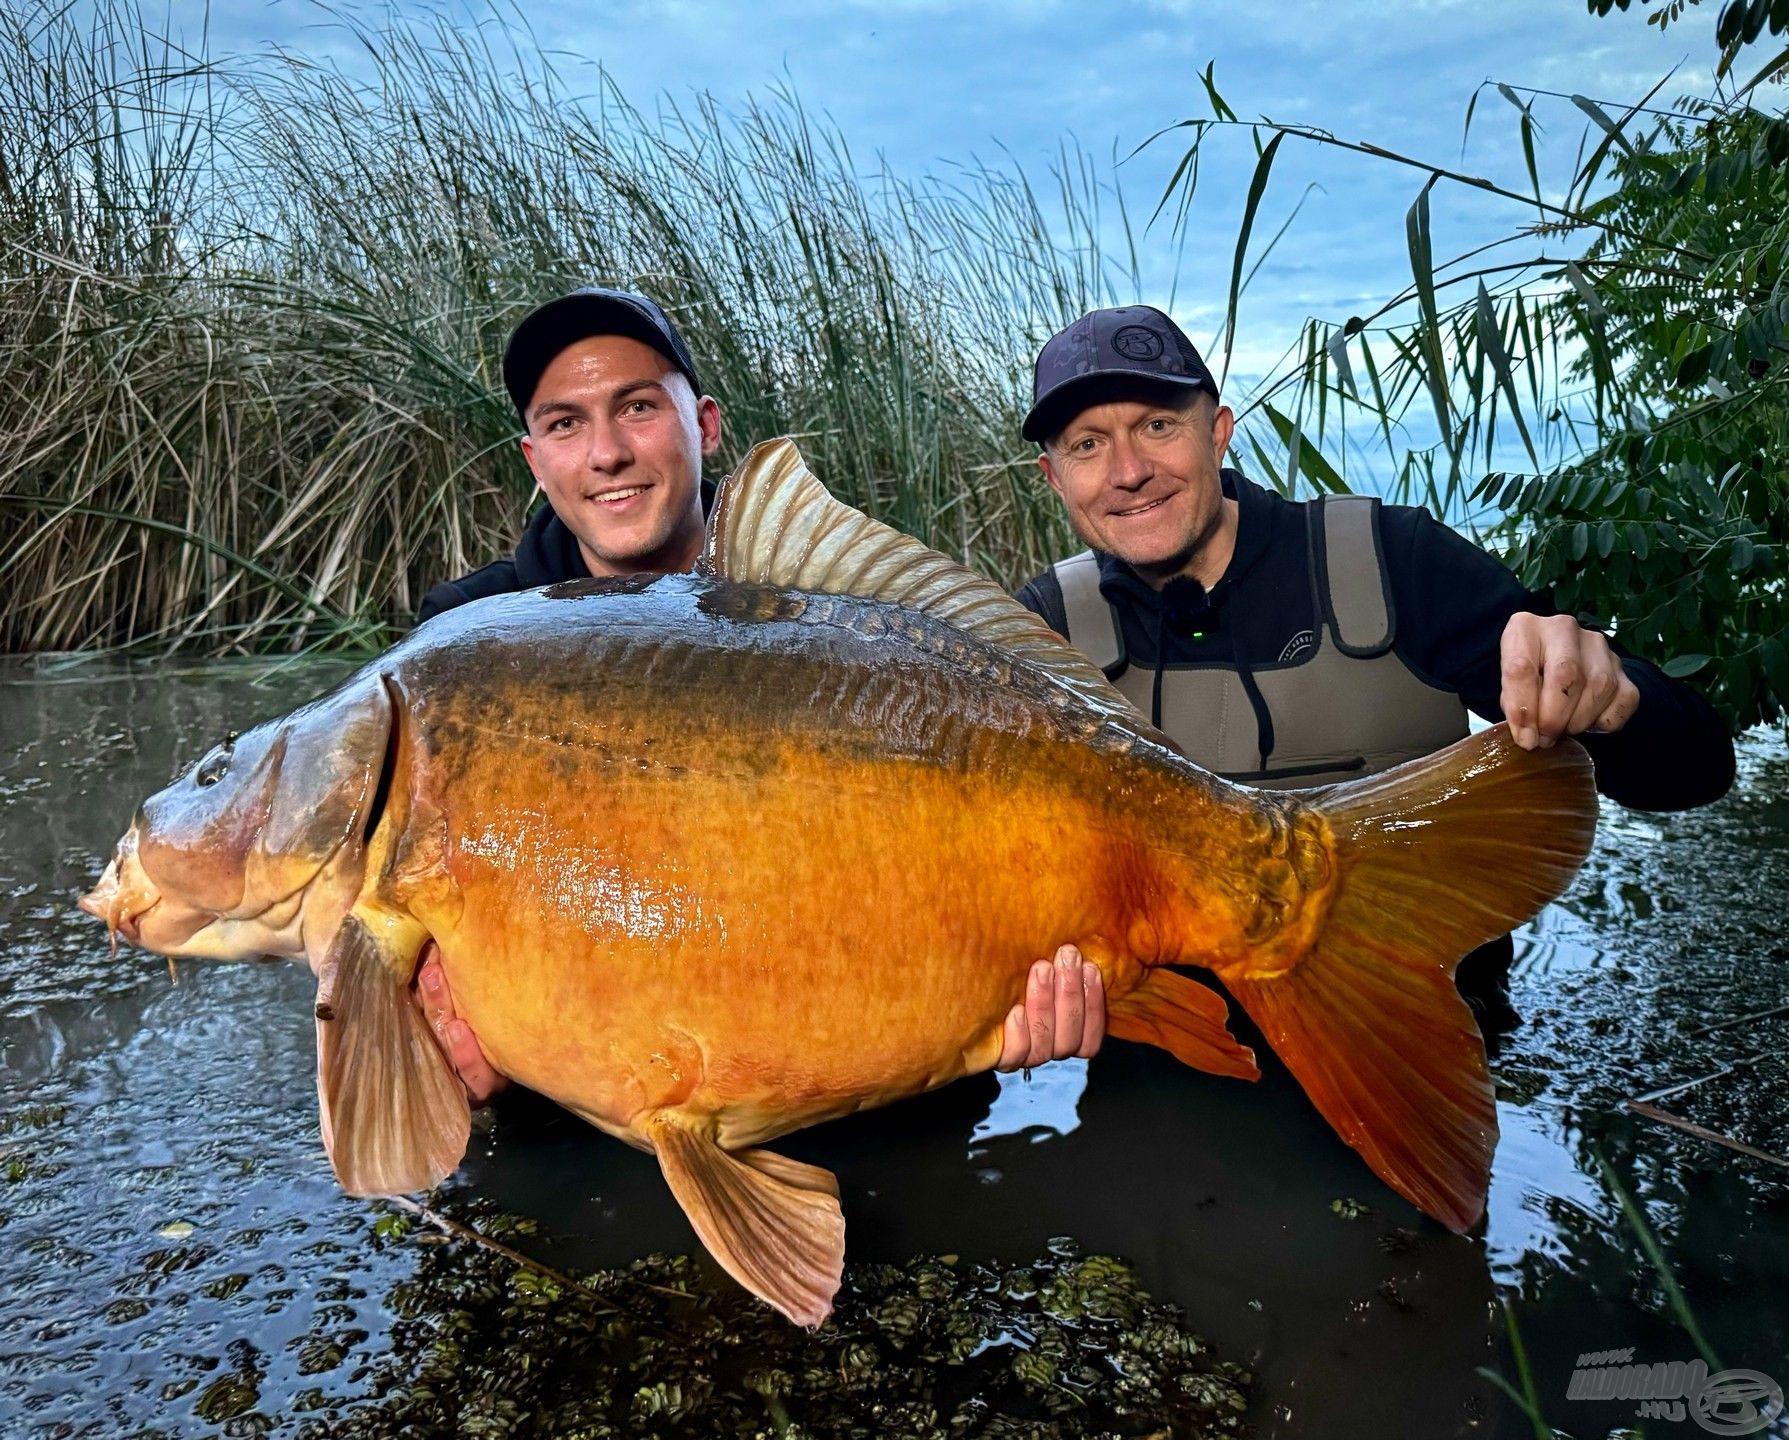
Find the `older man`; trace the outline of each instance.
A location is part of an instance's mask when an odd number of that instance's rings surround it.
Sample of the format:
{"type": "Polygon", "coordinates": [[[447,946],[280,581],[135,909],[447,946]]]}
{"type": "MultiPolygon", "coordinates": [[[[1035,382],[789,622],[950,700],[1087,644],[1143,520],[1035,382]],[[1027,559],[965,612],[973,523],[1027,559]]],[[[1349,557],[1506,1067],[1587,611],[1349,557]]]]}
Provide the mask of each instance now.
{"type": "MultiPolygon", "coordinates": [[[[1467,711],[1510,723],[1517,743],[1531,749],[1577,736],[1592,755],[1601,792],[1639,809],[1683,809],[1719,798],[1732,782],[1735,755],[1725,726],[1701,695],[1526,590],[1504,566],[1417,507],[1388,506],[1365,496],[1292,503],[1222,465],[1236,422],[1197,351],[1172,319],[1148,306],[1095,310],[1052,338],[1039,354],[1025,436],[1042,447],[1038,463],[1087,549],[1027,583],[1018,598],[1099,663],[1133,702],[1203,767],[1254,786],[1303,787],[1353,779],[1432,751],[1467,734],[1467,711]]],[[[1459,974],[1488,1031],[1513,1020],[1500,990],[1512,953],[1508,937],[1470,956],[1459,974]]]]}
{"type": "MultiPolygon", "coordinates": [[[[691,355],[669,318],[652,300],[626,292],[591,286],[546,303],[521,320],[505,351],[502,378],[525,429],[520,447],[548,503],[529,522],[514,554],[428,591],[420,620],[479,598],[572,579],[688,570],[700,553],[713,489],[701,480],[702,461],[719,446],[723,419],[717,401],[702,393],[691,355]]],[[[1067,946],[1051,961],[1039,961],[1032,969],[1025,998],[1008,1016],[998,1068],[1011,1071],[1057,1058],[1096,1053],[1105,1029],[1101,974],[1067,946]]],[[[483,1103],[506,1084],[485,1058],[470,1028],[455,1016],[445,973],[431,944],[417,973],[420,1004],[475,1105],[483,1103]]]]}

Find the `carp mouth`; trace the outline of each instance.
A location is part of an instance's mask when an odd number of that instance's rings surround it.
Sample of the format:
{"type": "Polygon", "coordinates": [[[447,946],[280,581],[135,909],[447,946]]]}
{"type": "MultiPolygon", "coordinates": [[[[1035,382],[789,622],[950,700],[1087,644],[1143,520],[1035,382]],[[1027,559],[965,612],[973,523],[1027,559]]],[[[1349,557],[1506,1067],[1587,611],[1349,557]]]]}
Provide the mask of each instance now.
{"type": "Polygon", "coordinates": [[[78,898],[78,907],[106,923],[113,956],[117,954],[120,938],[139,949],[172,957],[226,959],[298,954],[303,946],[297,937],[306,885],[273,902],[252,916],[229,916],[189,904],[161,890],[145,872],[128,835],[92,890],[78,898]]]}
{"type": "Polygon", "coordinates": [[[137,832],[134,826],[120,842],[118,849],[92,890],[78,898],[78,907],[105,922],[115,955],[120,936],[133,945],[142,945],[142,920],[160,906],[164,897],[147,875],[137,857],[137,832]]]}
{"type": "Polygon", "coordinates": [[[120,842],[117,852],[91,890],[78,899],[79,908],[106,923],[112,954],[116,956],[121,938],[136,948],[163,954],[188,953],[192,941],[221,918],[210,912],[183,904],[163,891],[145,871],[137,853],[137,832],[134,826],[120,842]]]}

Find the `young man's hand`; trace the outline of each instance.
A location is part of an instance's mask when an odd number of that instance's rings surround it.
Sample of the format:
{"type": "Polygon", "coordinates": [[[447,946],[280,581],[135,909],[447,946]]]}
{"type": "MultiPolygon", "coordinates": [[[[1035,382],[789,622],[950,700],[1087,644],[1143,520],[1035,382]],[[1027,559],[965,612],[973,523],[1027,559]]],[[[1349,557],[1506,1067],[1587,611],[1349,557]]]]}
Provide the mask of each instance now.
{"type": "Polygon", "coordinates": [[[1501,706],[1515,742],[1524,749],[1548,748],[1562,737],[1586,732],[1611,733],[1626,724],[1639,704],[1640,694],[1604,635],[1581,626],[1570,616],[1517,613],[1509,619],[1501,638],[1501,706]]]}
{"type": "Polygon", "coordinates": [[[431,940],[424,948],[413,993],[440,1047],[465,1087],[470,1104],[475,1108],[485,1105],[496,1094],[507,1088],[509,1081],[489,1064],[469,1025],[455,1015],[451,994],[435,943],[431,940]]]}
{"type": "Polygon", "coordinates": [[[1075,945],[1063,944],[1053,960],[1037,960],[1030,969],[1024,1003],[1014,1006],[1005,1022],[1001,1054],[995,1069],[1008,1072],[1074,1056],[1090,1058],[1098,1052],[1107,1027],[1102,975],[1097,966],[1085,962],[1075,945]]]}
{"type": "MultiPolygon", "coordinates": [[[[1096,966],[1086,963],[1074,945],[1062,945],[1052,960],[1038,960],[1030,969],[1024,1002],[1013,1007],[1005,1022],[1001,1054],[995,1068],[1010,1072],[1073,1056],[1090,1058],[1098,1052],[1107,1027],[1102,976],[1096,966]]],[[[424,948],[413,993],[445,1057],[459,1076],[474,1107],[482,1106],[510,1083],[490,1065],[469,1025],[455,1015],[450,990],[433,941],[424,948]]]]}

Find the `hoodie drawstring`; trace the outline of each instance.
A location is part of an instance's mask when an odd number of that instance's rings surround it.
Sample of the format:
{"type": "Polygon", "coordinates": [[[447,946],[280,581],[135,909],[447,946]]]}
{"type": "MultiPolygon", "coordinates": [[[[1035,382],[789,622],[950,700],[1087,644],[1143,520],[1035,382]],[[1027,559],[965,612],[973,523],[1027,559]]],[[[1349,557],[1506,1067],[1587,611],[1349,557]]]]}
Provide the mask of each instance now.
{"type": "Polygon", "coordinates": [[[1161,707],[1165,654],[1165,634],[1167,626],[1167,607],[1163,606],[1156,611],[1155,651],[1156,661],[1152,690],[1151,723],[1159,730],[1162,725],[1161,707]]]}
{"type": "MultiPolygon", "coordinates": [[[[1258,747],[1260,755],[1259,770],[1266,771],[1269,757],[1274,749],[1275,739],[1271,716],[1261,691],[1244,656],[1240,635],[1240,626],[1230,625],[1232,658],[1244,690],[1249,700],[1256,719],[1258,747]]],[[[1160,671],[1158,667],[1157,690],[1159,708],[1160,671]]]]}
{"type": "MultiPolygon", "coordinates": [[[[1215,618],[1208,593],[1196,586],[1196,599],[1189,603],[1186,595],[1174,588],[1182,582],[1175,582],[1164,594],[1155,612],[1154,652],[1155,656],[1150,718],[1155,728],[1162,728],[1162,696],[1167,653],[1167,633],[1172,623],[1180,623],[1189,627],[1213,623],[1215,618]]],[[[1239,626],[1229,625],[1232,661],[1255,718],[1260,769],[1264,771],[1275,746],[1275,736],[1270,710],[1244,655],[1239,626]]]]}

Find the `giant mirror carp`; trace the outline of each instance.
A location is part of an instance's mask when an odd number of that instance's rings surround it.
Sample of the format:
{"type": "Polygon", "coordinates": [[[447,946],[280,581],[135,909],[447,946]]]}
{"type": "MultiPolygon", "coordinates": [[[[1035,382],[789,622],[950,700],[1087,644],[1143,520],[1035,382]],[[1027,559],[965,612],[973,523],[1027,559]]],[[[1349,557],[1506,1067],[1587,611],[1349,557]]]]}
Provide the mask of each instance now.
{"type": "Polygon", "coordinates": [[[468,1102],[408,992],[425,942],[435,940],[457,1005],[497,1068],[656,1158],[703,1243],[739,1282],[802,1324],[824,1320],[842,1273],[844,1223],[831,1173],[760,1147],[781,1134],[991,1068],[1032,960],[1071,940],[1102,970],[1112,1036],[1157,1045],[1202,1071],[1255,1079],[1254,1055],[1230,1035],[1223,997],[1169,966],[1198,965],[1220,977],[1337,1132],[1386,1182],[1442,1224],[1465,1230],[1482,1215],[1497,1124],[1481,1036],[1450,978],[1459,956],[1530,916],[1566,886],[1589,848],[1595,813],[1590,761],[1574,742],[1528,754],[1499,726],[1397,770],[1315,792],[1262,793],[1214,779],[1143,721],[1097,669],[992,584],[830,497],[787,441],[759,447],[723,486],[695,573],[567,583],[465,605],[431,621],[323,698],[218,746],[141,807],[85,907],[133,943],[169,956],[301,958],[313,968],[322,1136],[339,1181],[355,1195],[414,1192],[451,1174],[469,1142],[468,1102]]]}

